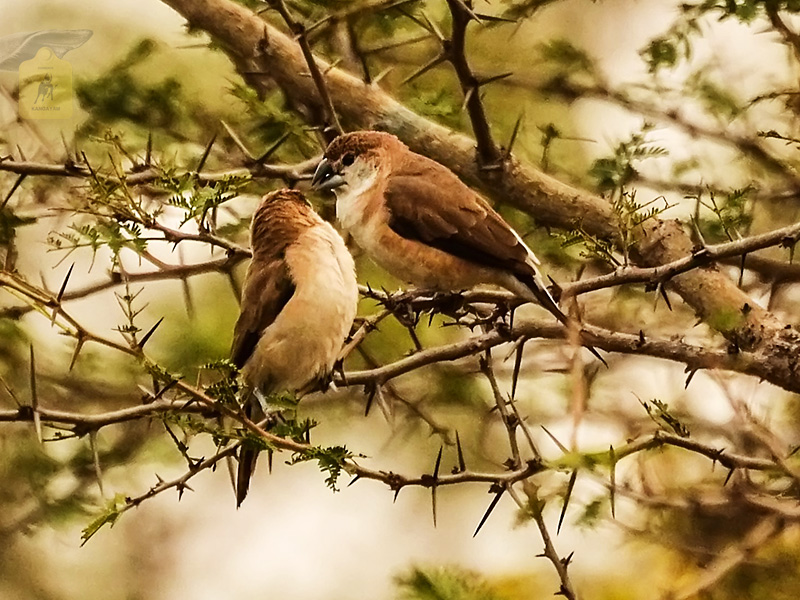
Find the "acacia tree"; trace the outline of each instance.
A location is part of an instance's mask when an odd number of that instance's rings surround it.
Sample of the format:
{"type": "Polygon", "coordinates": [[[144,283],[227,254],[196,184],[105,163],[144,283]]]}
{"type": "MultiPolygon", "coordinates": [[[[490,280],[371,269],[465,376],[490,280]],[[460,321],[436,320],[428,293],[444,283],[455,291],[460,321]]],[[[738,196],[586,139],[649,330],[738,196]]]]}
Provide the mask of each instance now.
{"type": "Polygon", "coordinates": [[[675,598],[797,593],[796,554],[780,552],[796,535],[798,491],[796,396],[800,386],[800,337],[793,326],[794,290],[800,271],[790,260],[800,232],[797,222],[796,86],[757,90],[748,96],[719,83],[720,72],[693,59],[693,50],[716,19],[773,32],[772,42],[791,51],[787,71],[796,73],[800,42],[791,19],[800,8],[794,2],[716,1],[680,5],[674,23],[640,52],[649,76],[635,85],[614,85],[593,58],[565,39],[539,40],[540,63],[526,72],[506,72],[503,52],[486,61],[487,40],[506,39],[544,16],[554,1],[509,1],[498,5],[467,1],[368,0],[363,2],[163,0],[187,20],[190,33],[230,60],[239,76],[236,82],[203,84],[209,97],[227,90],[238,104],[228,111],[182,95],[180,81],[136,82],[131,70],[154,51],[145,41],[105,74],[77,86],[87,119],[63,148],[30,160],[8,140],[0,166],[7,189],[0,211],[1,287],[12,296],[0,314],[4,338],[0,421],[13,452],[4,468],[15,482],[2,496],[14,516],[2,528],[4,537],[60,511],[82,512],[86,502],[104,506],[84,530],[85,540],[138,504],[171,489],[179,493],[248,444],[292,462],[317,461],[332,489],[345,473],[355,480],[377,480],[396,494],[410,486],[430,489],[435,523],[438,488],[480,483],[492,494],[475,532],[507,496],[535,526],[565,598],[592,596],[569,577],[572,555],[557,546],[573,491],[582,479],[601,483],[602,492],[576,508],[584,523],[615,518],[618,501],[638,507],[638,522],[628,533],[680,551],[692,576],[669,593],[675,598]],[[252,197],[281,185],[305,189],[325,143],[341,131],[383,129],[448,167],[492,201],[550,263],[556,293],[574,321],[567,329],[505,292],[477,289],[448,294],[394,288],[360,256],[363,305],[333,380],[339,392],[318,392],[304,399],[275,398],[288,414],[281,428],[267,430],[247,418],[239,404],[236,371],[217,347],[167,351],[157,340],[174,315],[151,320],[143,298],[158,299],[164,280],[181,283],[189,317],[214,294],[193,291],[193,282],[225,275],[237,296],[252,197]],[[437,437],[440,449],[412,474],[359,454],[358,440],[343,434],[337,446],[318,446],[304,405],[346,405],[350,419],[376,406],[437,437]],[[511,112],[515,100],[536,94],[568,105],[591,98],[642,117],[642,127],[591,164],[576,160],[566,115],[552,123],[511,112]],[[185,475],[136,493],[94,489],[105,469],[137,460],[138,450],[164,435],[186,463],[185,475]],[[24,230],[44,224],[64,275],[55,285],[24,264],[24,230]],[[113,290],[119,305],[116,334],[104,334],[73,307],[113,290]],[[714,383],[731,410],[723,425],[690,401],[696,373],[714,383]],[[628,400],[644,372],[662,369],[686,394],[628,400]],[[67,460],[30,460],[30,428],[53,445],[77,438],[80,449],[67,460]],[[688,159],[669,161],[669,146],[655,140],[665,127],[691,145],[688,159]],[[67,493],[37,492],[34,506],[22,500],[67,469],[76,475],[67,493]],[[610,422],[616,438],[600,445],[579,435],[584,425],[610,422]],[[48,324],[70,340],[70,357],[52,356],[52,339],[35,325],[48,324]],[[541,381],[555,382],[560,408],[546,407],[536,395],[541,381]],[[72,270],[90,262],[106,276],[75,286],[72,270]],[[117,366],[126,375],[110,384],[96,365],[117,366]],[[755,381],[765,402],[756,410],[744,397],[755,381]],[[193,445],[211,438],[216,452],[198,459],[193,445]],[[582,344],[603,351],[608,367],[587,356],[582,344]],[[480,443],[500,426],[504,444],[480,443]],[[667,176],[647,167],[657,161],[669,165],[667,176]]]}

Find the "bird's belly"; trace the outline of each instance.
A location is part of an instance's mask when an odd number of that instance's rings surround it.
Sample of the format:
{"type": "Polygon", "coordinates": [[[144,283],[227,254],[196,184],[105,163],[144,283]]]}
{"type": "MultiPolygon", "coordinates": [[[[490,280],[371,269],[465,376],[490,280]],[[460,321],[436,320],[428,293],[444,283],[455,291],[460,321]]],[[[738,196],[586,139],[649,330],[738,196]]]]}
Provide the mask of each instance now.
{"type": "Polygon", "coordinates": [[[401,237],[387,226],[377,224],[352,232],[357,243],[385,270],[396,277],[421,288],[448,291],[458,291],[471,288],[482,283],[497,283],[494,271],[475,264],[418,241],[401,237]]]}
{"type": "Polygon", "coordinates": [[[266,393],[287,390],[298,390],[330,372],[349,332],[356,313],[358,294],[353,262],[342,241],[331,227],[329,232],[322,230],[308,234],[303,250],[287,251],[287,260],[292,268],[307,273],[298,284],[294,294],[276,318],[263,332],[254,352],[242,370],[246,383],[266,393]]]}
{"type": "Polygon", "coordinates": [[[314,380],[323,376],[331,370],[350,327],[352,317],[333,307],[323,308],[318,302],[293,297],[273,323],[265,330],[254,351],[242,370],[243,377],[248,384],[266,393],[277,391],[301,389],[314,380]]]}

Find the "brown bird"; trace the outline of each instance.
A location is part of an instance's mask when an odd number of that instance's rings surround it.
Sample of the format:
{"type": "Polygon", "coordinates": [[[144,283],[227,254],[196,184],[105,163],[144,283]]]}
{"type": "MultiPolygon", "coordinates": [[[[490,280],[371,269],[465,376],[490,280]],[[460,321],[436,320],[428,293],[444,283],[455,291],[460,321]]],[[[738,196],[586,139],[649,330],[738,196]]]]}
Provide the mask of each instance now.
{"type": "Polygon", "coordinates": [[[567,320],[548,290],[538,268],[541,263],[521,238],[485,200],[465,184],[448,168],[424,156],[413,152],[394,135],[372,131],[359,131],[338,136],[329,146],[312,179],[313,188],[321,190],[332,189],[336,196],[337,217],[342,226],[373,259],[390,273],[419,287],[455,291],[468,289],[482,283],[494,284],[505,288],[530,301],[537,301],[564,324],[567,320]]]}
{"type": "MultiPolygon", "coordinates": [[[[356,315],[358,291],[353,260],[341,237],[330,224],[320,218],[299,191],[283,189],[265,195],[253,216],[251,228],[252,260],[248,268],[243,288],[240,316],[235,327],[231,355],[244,381],[245,412],[252,420],[260,421],[265,418],[266,396],[281,391],[303,391],[330,373],[356,315]]],[[[240,452],[237,479],[237,507],[245,500],[258,451],[243,447],[240,452]]]]}

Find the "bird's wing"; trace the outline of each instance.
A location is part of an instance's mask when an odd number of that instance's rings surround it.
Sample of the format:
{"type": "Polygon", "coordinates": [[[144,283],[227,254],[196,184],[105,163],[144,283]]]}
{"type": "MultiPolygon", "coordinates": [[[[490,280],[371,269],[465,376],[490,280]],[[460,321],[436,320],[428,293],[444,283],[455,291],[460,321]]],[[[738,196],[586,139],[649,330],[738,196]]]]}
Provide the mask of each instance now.
{"type": "Polygon", "coordinates": [[[235,365],[241,369],[253,352],[264,329],[271,325],[294,293],[295,287],[284,260],[275,259],[267,262],[262,260],[251,263],[247,274],[242,295],[242,311],[235,327],[231,353],[231,357],[235,365]]]}
{"type": "Polygon", "coordinates": [[[388,180],[384,194],[390,215],[389,226],[399,235],[422,242],[458,257],[472,262],[512,273],[529,289],[540,303],[563,323],[567,318],[549,292],[537,266],[540,262],[512,228],[485,201],[462,182],[448,169],[423,157],[417,157],[413,164],[397,171],[388,180]]]}
{"type": "Polygon", "coordinates": [[[539,261],[506,222],[479,196],[464,184],[450,171],[438,164],[418,159],[420,165],[393,173],[384,192],[390,217],[389,225],[397,234],[409,239],[417,240],[461,258],[483,265],[528,275],[539,261]]]}

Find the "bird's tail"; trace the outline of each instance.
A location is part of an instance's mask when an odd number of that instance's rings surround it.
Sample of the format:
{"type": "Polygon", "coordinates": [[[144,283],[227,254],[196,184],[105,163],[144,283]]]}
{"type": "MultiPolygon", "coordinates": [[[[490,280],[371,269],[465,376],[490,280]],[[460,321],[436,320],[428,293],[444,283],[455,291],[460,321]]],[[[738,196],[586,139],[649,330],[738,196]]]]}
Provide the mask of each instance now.
{"type": "MultiPolygon", "coordinates": [[[[553,314],[562,324],[567,325],[569,319],[560,308],[552,296],[547,288],[543,278],[537,270],[533,269],[520,278],[533,295],[540,305],[553,314]]],[[[588,350],[607,367],[608,364],[595,348],[589,345],[584,344],[584,347],[588,350]]]]}
{"type": "MultiPolygon", "coordinates": [[[[236,494],[237,508],[240,507],[246,496],[249,489],[250,480],[254,472],[259,451],[243,443],[240,447],[238,462],[236,483],[236,494]]],[[[248,419],[257,423],[263,421],[265,417],[264,413],[255,397],[251,396],[245,401],[244,412],[248,419]]]]}
{"type": "Polygon", "coordinates": [[[555,300],[552,296],[547,288],[543,278],[538,271],[532,271],[527,277],[523,278],[523,281],[540,305],[550,312],[565,326],[568,322],[568,318],[560,308],[555,300]]]}

